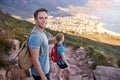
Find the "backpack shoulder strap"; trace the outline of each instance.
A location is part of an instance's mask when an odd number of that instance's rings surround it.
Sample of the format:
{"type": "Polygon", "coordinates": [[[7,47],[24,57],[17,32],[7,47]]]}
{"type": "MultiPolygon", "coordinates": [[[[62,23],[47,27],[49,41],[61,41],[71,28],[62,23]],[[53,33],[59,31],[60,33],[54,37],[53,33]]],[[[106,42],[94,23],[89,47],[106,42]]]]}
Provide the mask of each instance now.
{"type": "MultiPolygon", "coordinates": [[[[58,44],[56,43],[55,45],[57,48],[61,46],[62,46],[62,44],[58,44]]],[[[58,55],[59,59],[63,58],[60,56],[59,56],[58,55]]]]}
{"type": "Polygon", "coordinates": [[[40,34],[40,38],[41,42],[40,49],[39,51],[42,53],[44,53],[43,44],[44,42],[40,33],[36,32],[31,32],[28,37],[26,41],[23,42],[20,49],[19,49],[18,53],[15,57],[15,60],[19,54],[19,52],[20,51],[21,51],[25,43],[28,47],[28,41],[31,34],[40,34]]]}
{"type": "Polygon", "coordinates": [[[57,44],[56,42],[55,46],[58,47],[63,45],[61,44],[57,44]]]}

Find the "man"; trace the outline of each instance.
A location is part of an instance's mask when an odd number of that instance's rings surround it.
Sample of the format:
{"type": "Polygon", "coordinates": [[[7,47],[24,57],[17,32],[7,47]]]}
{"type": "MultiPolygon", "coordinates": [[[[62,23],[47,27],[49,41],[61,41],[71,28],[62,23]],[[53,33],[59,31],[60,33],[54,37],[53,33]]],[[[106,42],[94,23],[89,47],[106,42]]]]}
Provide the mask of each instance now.
{"type": "Polygon", "coordinates": [[[32,59],[33,66],[31,67],[31,71],[34,79],[37,80],[50,80],[49,69],[50,71],[49,58],[49,51],[48,44],[48,40],[46,36],[44,31],[46,27],[48,18],[48,13],[46,9],[42,8],[39,9],[34,12],[34,18],[35,26],[32,31],[31,35],[30,35],[28,43],[29,45],[30,52],[32,59]],[[41,48],[42,45],[43,51],[41,48]]]}

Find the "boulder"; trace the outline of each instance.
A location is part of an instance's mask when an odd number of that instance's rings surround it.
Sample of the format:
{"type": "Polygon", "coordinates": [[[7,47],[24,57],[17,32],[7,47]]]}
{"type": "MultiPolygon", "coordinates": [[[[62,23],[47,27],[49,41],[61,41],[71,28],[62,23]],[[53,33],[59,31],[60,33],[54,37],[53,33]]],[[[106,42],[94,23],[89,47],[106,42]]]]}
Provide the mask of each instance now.
{"type": "Polygon", "coordinates": [[[109,67],[103,66],[97,66],[96,70],[93,71],[95,78],[95,80],[120,80],[120,68],[109,67]]]}
{"type": "Polygon", "coordinates": [[[20,41],[16,39],[9,39],[7,40],[13,43],[12,50],[19,50],[20,45],[20,41]]]}
{"type": "Polygon", "coordinates": [[[30,70],[26,70],[20,69],[18,65],[17,64],[9,66],[9,68],[6,72],[6,77],[10,79],[11,80],[16,80],[20,78],[24,78],[31,77],[31,73],[30,70]]]}
{"type": "Polygon", "coordinates": [[[80,75],[74,75],[76,76],[71,76],[71,80],[82,80],[82,76],[80,75]]]}
{"type": "Polygon", "coordinates": [[[82,53],[82,54],[86,53],[85,49],[83,47],[79,47],[76,51],[76,53],[82,53]]]}
{"type": "Polygon", "coordinates": [[[1,70],[0,68],[0,80],[6,80],[6,71],[3,67],[1,70]]]}
{"type": "Polygon", "coordinates": [[[13,49],[15,50],[19,50],[20,45],[20,41],[15,39],[13,39],[13,45],[14,43],[13,49]]]}

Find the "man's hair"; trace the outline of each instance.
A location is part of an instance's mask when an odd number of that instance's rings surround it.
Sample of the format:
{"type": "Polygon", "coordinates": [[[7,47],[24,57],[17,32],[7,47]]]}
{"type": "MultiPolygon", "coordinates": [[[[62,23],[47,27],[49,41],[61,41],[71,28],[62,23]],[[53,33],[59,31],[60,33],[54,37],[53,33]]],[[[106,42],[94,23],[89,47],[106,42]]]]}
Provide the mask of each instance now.
{"type": "Polygon", "coordinates": [[[39,12],[46,12],[48,15],[48,10],[44,8],[39,8],[41,9],[37,9],[34,13],[34,18],[36,19],[38,15],[39,12]]]}

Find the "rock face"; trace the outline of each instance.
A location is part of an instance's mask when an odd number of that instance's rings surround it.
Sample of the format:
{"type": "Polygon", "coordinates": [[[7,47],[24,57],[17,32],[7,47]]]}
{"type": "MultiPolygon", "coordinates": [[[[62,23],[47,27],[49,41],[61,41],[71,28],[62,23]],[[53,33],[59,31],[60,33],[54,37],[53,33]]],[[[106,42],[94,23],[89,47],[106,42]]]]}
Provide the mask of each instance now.
{"type": "Polygon", "coordinates": [[[20,45],[20,41],[19,41],[15,39],[12,40],[14,45],[13,49],[15,50],[19,50],[20,45]]]}
{"type": "Polygon", "coordinates": [[[120,80],[120,68],[107,67],[103,66],[97,66],[96,70],[93,71],[95,78],[95,80],[120,80]]]}
{"type": "Polygon", "coordinates": [[[0,68],[0,80],[6,80],[6,70],[2,68],[1,70],[0,68]]]}
{"type": "Polygon", "coordinates": [[[10,52],[9,50],[8,53],[10,55],[5,55],[6,60],[11,62],[14,61],[16,56],[17,56],[19,49],[20,45],[20,41],[19,41],[15,39],[11,39],[9,40],[13,42],[13,45],[10,52]]]}
{"type": "Polygon", "coordinates": [[[20,45],[20,41],[16,39],[9,39],[7,40],[13,43],[13,45],[11,49],[12,50],[19,50],[20,45]]]}

